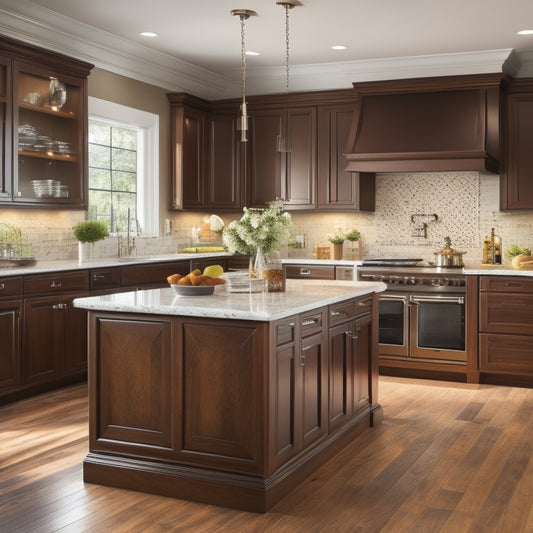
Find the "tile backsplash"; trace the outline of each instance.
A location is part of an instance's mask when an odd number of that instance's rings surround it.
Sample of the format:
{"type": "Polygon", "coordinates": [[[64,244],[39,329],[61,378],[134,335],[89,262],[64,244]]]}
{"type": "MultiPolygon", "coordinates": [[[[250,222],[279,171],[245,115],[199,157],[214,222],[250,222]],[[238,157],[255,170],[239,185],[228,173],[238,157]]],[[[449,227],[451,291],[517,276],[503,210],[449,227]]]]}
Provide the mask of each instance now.
{"type": "MultiPolygon", "coordinates": [[[[434,260],[434,252],[444,247],[444,237],[449,236],[455,249],[466,252],[465,264],[479,264],[481,260],[481,246],[483,238],[490,233],[492,226],[502,238],[504,248],[509,245],[533,246],[533,212],[503,213],[499,211],[499,176],[476,172],[379,174],[376,178],[376,211],[372,213],[347,212],[307,213],[292,212],[295,234],[305,235],[305,249],[289,248],[286,253],[291,257],[312,258],[314,245],[329,245],[327,238],[339,228],[346,231],[356,228],[361,232],[361,257],[420,257],[426,260],[434,260]],[[413,223],[412,215],[433,215],[437,215],[436,221],[417,216],[413,223]],[[425,220],[427,236],[423,237],[422,224],[425,220]]],[[[72,227],[85,216],[83,212],[3,209],[0,213],[0,221],[14,224],[22,228],[24,237],[32,243],[34,256],[39,260],[73,259],[77,257],[77,242],[72,233],[72,227]]],[[[148,255],[177,252],[191,243],[192,228],[199,226],[205,213],[168,213],[168,217],[172,222],[172,235],[163,237],[136,237],[136,255],[148,255]]],[[[118,252],[117,239],[110,237],[96,244],[96,257],[116,257],[118,252]]],[[[239,212],[233,216],[222,215],[225,223],[240,216],[239,212]]]]}

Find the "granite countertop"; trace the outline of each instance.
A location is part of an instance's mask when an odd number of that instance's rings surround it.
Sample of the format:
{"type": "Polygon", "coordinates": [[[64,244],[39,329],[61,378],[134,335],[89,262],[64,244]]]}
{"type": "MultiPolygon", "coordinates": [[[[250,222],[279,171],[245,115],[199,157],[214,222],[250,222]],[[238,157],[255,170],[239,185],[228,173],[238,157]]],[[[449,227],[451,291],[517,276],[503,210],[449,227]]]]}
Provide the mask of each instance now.
{"type": "MultiPolygon", "coordinates": [[[[72,270],[77,270],[123,266],[133,264],[139,264],[154,263],[158,262],[214,258],[219,257],[229,257],[234,255],[228,252],[211,252],[209,253],[185,253],[163,254],[151,256],[134,256],[122,258],[107,258],[97,259],[93,261],[80,262],[76,259],[68,260],[44,261],[38,261],[34,266],[4,268],[0,268],[0,277],[34,274],[72,270]]],[[[359,261],[339,260],[321,260],[300,258],[300,259],[291,258],[282,260],[284,264],[306,264],[349,266],[354,266],[361,263],[359,261]]]]}
{"type": "Polygon", "coordinates": [[[73,306],[90,310],[109,311],[124,313],[135,313],[202,317],[245,320],[272,321],[344,301],[348,299],[386,290],[384,283],[341,281],[303,280],[287,280],[287,291],[282,293],[228,293],[223,285],[215,286],[215,294],[207,296],[177,296],[171,288],[144,290],[75,299],[73,306]]]}
{"type": "Polygon", "coordinates": [[[514,269],[510,266],[500,265],[479,265],[477,266],[468,266],[463,269],[464,274],[469,275],[480,275],[503,276],[533,276],[533,270],[518,270],[514,269]]]}

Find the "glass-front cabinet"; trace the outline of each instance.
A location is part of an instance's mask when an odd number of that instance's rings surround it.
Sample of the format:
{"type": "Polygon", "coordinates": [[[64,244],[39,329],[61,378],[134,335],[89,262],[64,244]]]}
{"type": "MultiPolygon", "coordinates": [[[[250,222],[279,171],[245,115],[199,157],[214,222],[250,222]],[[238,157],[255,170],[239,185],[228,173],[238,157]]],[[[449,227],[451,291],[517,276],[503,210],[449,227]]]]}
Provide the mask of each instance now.
{"type": "Polygon", "coordinates": [[[87,201],[87,77],[93,65],[0,37],[0,52],[7,51],[5,61],[0,58],[0,120],[3,126],[0,139],[2,147],[2,186],[0,202],[24,206],[86,208],[87,201]]]}
{"type": "Polygon", "coordinates": [[[0,201],[5,198],[11,198],[11,187],[10,170],[8,166],[11,134],[10,133],[10,123],[9,88],[11,87],[10,76],[10,63],[9,59],[0,56],[0,201]]]}

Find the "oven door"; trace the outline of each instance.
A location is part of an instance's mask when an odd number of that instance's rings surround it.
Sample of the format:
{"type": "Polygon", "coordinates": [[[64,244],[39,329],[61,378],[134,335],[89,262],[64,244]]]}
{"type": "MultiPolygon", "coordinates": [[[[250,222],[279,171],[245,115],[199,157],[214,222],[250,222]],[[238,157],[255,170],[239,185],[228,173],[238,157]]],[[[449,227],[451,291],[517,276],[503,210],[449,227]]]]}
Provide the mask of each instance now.
{"type": "Polygon", "coordinates": [[[407,357],[409,347],[408,343],[409,323],[409,296],[405,294],[392,294],[389,293],[380,295],[379,300],[379,354],[407,357]]]}
{"type": "Polygon", "coordinates": [[[454,361],[466,361],[465,334],[465,313],[464,294],[448,294],[446,295],[412,295],[410,307],[410,357],[415,358],[434,359],[454,361]]]}

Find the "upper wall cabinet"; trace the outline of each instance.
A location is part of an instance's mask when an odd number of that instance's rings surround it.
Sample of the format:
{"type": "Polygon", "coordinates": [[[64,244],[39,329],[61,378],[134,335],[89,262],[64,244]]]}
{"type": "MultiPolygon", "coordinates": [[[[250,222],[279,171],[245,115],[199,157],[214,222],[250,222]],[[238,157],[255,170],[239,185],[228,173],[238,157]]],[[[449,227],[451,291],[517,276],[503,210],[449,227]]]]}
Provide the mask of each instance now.
{"type": "Polygon", "coordinates": [[[500,177],[501,188],[500,193],[501,210],[533,210],[533,79],[518,79],[510,82],[506,88],[504,100],[503,150],[505,156],[502,160],[502,171],[500,177]]]}
{"type": "Polygon", "coordinates": [[[237,210],[245,206],[261,207],[278,198],[283,198],[287,210],[374,210],[374,173],[361,174],[345,171],[347,164],[344,154],[353,117],[356,96],[352,90],[290,94],[289,102],[286,95],[252,96],[248,98],[249,129],[247,142],[242,144],[237,127],[240,100],[208,102],[184,93],[167,94],[172,112],[172,176],[171,209],[237,210]]]}
{"type": "Polygon", "coordinates": [[[0,139],[3,149],[1,159],[0,202],[18,206],[86,208],[87,199],[87,77],[93,65],[0,36],[0,139]]]}
{"type": "Polygon", "coordinates": [[[216,109],[214,104],[184,93],[167,94],[171,107],[172,178],[171,183],[171,209],[236,210],[242,206],[243,187],[241,181],[240,148],[237,139],[236,123],[238,108],[238,104],[231,106],[228,111],[216,109]]]}

